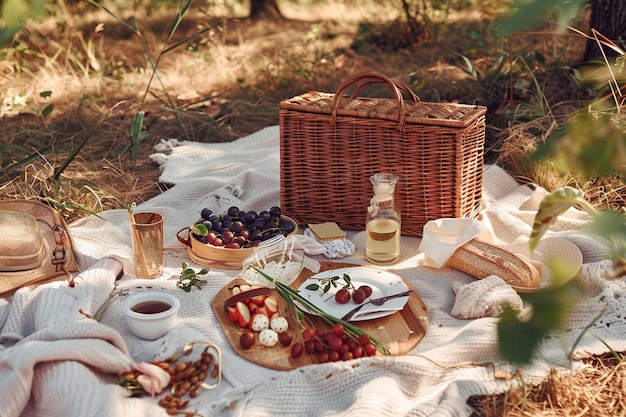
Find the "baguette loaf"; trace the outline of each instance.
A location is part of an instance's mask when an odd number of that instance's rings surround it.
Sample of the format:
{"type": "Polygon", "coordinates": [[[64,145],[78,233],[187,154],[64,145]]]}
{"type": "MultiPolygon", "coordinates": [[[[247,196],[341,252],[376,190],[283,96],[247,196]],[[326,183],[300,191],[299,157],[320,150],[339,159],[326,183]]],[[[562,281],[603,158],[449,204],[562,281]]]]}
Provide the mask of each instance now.
{"type": "Polygon", "coordinates": [[[457,249],[446,263],[447,266],[469,274],[479,279],[485,278],[491,275],[496,275],[512,286],[534,288],[539,287],[541,279],[539,270],[529,261],[521,256],[500,247],[475,239],[473,239],[457,249]]]}

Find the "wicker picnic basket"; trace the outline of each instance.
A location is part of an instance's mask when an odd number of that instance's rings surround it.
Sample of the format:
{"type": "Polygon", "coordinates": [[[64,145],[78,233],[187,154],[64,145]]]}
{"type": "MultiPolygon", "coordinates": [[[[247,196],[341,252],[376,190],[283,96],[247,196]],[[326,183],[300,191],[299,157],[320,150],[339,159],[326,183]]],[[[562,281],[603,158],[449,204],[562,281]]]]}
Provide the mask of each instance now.
{"type": "Polygon", "coordinates": [[[481,201],[486,108],[482,106],[447,103],[424,103],[405,85],[378,73],[365,73],[354,77],[340,85],[336,93],[310,92],[281,102],[279,113],[280,135],[280,197],[282,210],[303,225],[325,221],[335,221],[340,227],[350,230],[364,230],[366,210],[373,193],[370,176],[378,172],[390,172],[399,176],[395,194],[396,208],[402,215],[402,235],[421,236],[424,224],[431,219],[473,217],[479,213],[481,201]],[[395,99],[361,98],[358,94],[371,83],[386,83],[393,93],[395,99]],[[348,88],[354,88],[351,95],[343,95],[348,88]]]}

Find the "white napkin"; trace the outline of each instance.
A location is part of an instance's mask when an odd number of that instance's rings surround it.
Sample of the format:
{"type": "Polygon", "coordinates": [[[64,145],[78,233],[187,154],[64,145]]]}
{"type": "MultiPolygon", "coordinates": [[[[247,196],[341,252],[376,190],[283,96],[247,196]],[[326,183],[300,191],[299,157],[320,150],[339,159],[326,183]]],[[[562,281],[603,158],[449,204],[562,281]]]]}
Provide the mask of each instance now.
{"type": "Polygon", "coordinates": [[[308,227],[304,232],[305,236],[315,240],[315,241],[324,246],[325,250],[322,253],[328,258],[342,258],[353,255],[355,251],[355,245],[351,241],[346,238],[336,239],[324,242],[320,242],[312,231],[308,227]]]}
{"type": "Polygon", "coordinates": [[[429,267],[441,268],[457,249],[469,241],[475,238],[491,243],[493,240],[491,232],[487,226],[475,219],[443,218],[427,222],[423,230],[423,236],[418,250],[425,255],[423,265],[429,267]]]}
{"type": "Polygon", "coordinates": [[[523,302],[521,298],[513,288],[503,280],[495,275],[490,276],[467,284],[455,281],[451,285],[455,295],[455,303],[450,314],[456,318],[465,319],[473,319],[485,317],[498,317],[502,311],[504,306],[508,305],[519,312],[523,310],[523,302]]]}

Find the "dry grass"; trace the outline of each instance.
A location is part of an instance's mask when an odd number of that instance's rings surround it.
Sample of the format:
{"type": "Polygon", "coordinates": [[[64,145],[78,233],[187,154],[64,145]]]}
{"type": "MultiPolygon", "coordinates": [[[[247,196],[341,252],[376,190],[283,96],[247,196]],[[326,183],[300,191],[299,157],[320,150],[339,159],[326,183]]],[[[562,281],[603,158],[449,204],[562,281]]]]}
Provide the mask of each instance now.
{"type": "MultiPolygon", "coordinates": [[[[331,3],[315,10],[294,8],[287,11],[289,20],[256,22],[195,6],[178,31],[178,39],[210,24],[213,28],[196,42],[191,42],[165,56],[159,66],[164,88],[154,82],[148,90],[149,71],[138,38],[122,28],[110,16],[77,3],[73,14],[55,16],[40,23],[29,25],[30,35],[19,35],[17,47],[3,51],[0,67],[0,119],[0,198],[39,198],[57,203],[70,222],[88,212],[127,207],[133,202],[142,202],[166,190],[169,185],[159,183],[157,167],[147,158],[161,138],[177,138],[205,142],[230,141],[278,123],[278,101],[309,90],[334,91],[342,81],[361,71],[378,71],[411,85],[424,101],[453,101],[485,104],[482,88],[467,81],[459,54],[473,59],[486,76],[495,56],[501,55],[501,44],[487,38],[487,24],[478,13],[439,28],[438,37],[427,44],[407,44],[405,34],[397,31],[397,11],[384,7],[376,9],[348,1],[331,3]],[[140,144],[134,163],[129,132],[133,117],[141,108],[147,112],[143,130],[149,134],[140,144]],[[84,140],[84,146],[59,175],[58,170],[84,140]],[[358,35],[362,21],[368,21],[376,30],[358,35]],[[183,125],[177,121],[165,93],[172,98],[183,125]],[[104,31],[97,37],[92,30],[104,22],[104,31]],[[55,107],[49,116],[41,113],[49,103],[55,107]],[[417,74],[416,84],[411,84],[410,74],[417,74]]],[[[569,79],[558,74],[544,83],[545,92],[558,102],[547,104],[551,111],[523,123],[503,123],[512,103],[495,103],[487,139],[489,161],[496,159],[521,181],[538,184],[550,190],[566,184],[582,187],[591,201],[602,207],[624,207],[625,185],[613,179],[598,178],[592,183],[578,183],[574,177],[556,172],[550,162],[528,163],[527,156],[552,132],[568,109],[579,107],[589,96],[563,81],[569,79]]],[[[540,386],[498,395],[470,399],[478,414],[486,416],[575,415],[611,416],[624,414],[624,365],[600,361],[575,374],[553,374],[540,386]]],[[[145,7],[137,16],[150,50],[156,55],[164,29],[171,20],[171,11],[145,7]]],[[[505,91],[509,80],[496,78],[489,89],[505,91]]]]}
{"type": "Polygon", "coordinates": [[[503,394],[491,396],[472,397],[467,401],[474,409],[474,415],[484,417],[537,417],[541,416],[560,417],[597,417],[620,416],[626,414],[626,399],[623,392],[626,387],[626,362],[617,362],[613,357],[595,358],[595,359],[582,369],[574,373],[553,371],[541,384],[534,386],[523,386],[512,389],[503,394]]]}
{"type": "Polygon", "coordinates": [[[532,157],[537,148],[550,137],[563,121],[559,121],[552,114],[523,123],[512,125],[504,132],[505,136],[498,149],[499,163],[521,182],[539,185],[549,191],[565,186],[570,186],[582,190],[585,194],[585,198],[596,207],[603,209],[617,211],[623,211],[626,204],[626,183],[624,178],[617,176],[598,176],[588,180],[582,180],[578,177],[568,172],[564,172],[558,168],[555,160],[549,159],[536,159],[532,157]]]}
{"type": "MultiPolygon", "coordinates": [[[[445,49],[462,53],[470,44],[417,46],[413,49],[391,50],[362,43],[358,52],[352,48],[360,21],[367,19],[384,26],[394,19],[395,9],[347,8],[332,3],[312,13],[307,10],[286,10],[292,18],[286,20],[253,22],[245,19],[221,17],[216,11],[195,7],[179,27],[175,40],[196,32],[200,26],[211,26],[211,30],[199,38],[165,55],[159,64],[162,85],[153,81],[149,87],[149,73],[140,40],[106,13],[88,8],[78,3],[74,12],[80,19],[61,14],[29,25],[29,34],[21,34],[16,40],[15,47],[4,50],[0,76],[2,130],[0,134],[0,196],[5,198],[30,197],[49,199],[60,203],[79,202],[95,212],[105,208],[122,207],[151,198],[168,186],[158,183],[158,171],[147,157],[160,139],[173,137],[203,142],[229,141],[278,123],[278,101],[309,90],[333,91],[341,81],[362,70],[379,71],[408,82],[408,74],[420,71],[427,87],[421,94],[423,99],[474,101],[470,86],[459,81],[462,72],[449,64],[457,58],[445,49]],[[147,111],[143,130],[149,135],[140,144],[134,164],[131,153],[130,123],[139,109],[147,111]],[[87,143],[59,176],[54,174],[84,139],[87,143]],[[45,107],[51,104],[54,110],[44,116],[45,107]],[[101,22],[105,25],[102,32],[93,32],[101,22]]],[[[160,37],[172,18],[172,10],[146,8],[138,11],[137,16],[145,41],[154,58],[162,46],[160,37]]],[[[479,21],[469,21],[468,26],[484,27],[479,21]]],[[[127,19],[129,10],[116,10],[127,19]]],[[[82,213],[76,211],[68,215],[71,220],[82,213]]]]}

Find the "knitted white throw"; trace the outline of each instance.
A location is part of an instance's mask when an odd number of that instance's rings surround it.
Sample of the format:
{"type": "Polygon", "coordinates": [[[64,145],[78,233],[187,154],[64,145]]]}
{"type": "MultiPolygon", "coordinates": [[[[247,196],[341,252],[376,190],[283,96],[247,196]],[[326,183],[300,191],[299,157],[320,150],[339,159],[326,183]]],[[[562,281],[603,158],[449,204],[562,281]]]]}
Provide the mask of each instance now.
{"type": "MultiPolygon", "coordinates": [[[[115,373],[127,366],[126,347],[131,358],[137,362],[170,356],[190,340],[207,339],[222,347],[224,380],[217,390],[203,392],[189,407],[205,416],[466,416],[472,412],[465,402],[470,395],[501,392],[518,381],[504,378],[512,370],[498,358],[496,328],[497,318],[458,319],[451,314],[456,299],[452,287],[473,282],[473,278],[454,270],[423,268],[418,238],[402,237],[401,261],[388,268],[416,288],[429,309],[429,327],[425,337],[410,354],[394,357],[380,357],[304,367],[290,372],[271,370],[242,360],[228,345],[210,307],[215,294],[237,275],[237,271],[212,269],[202,290],[185,293],[175,285],[183,261],[188,261],[186,249],[176,238],[177,232],[194,223],[205,205],[224,211],[230,205],[259,210],[279,203],[279,152],[278,127],[270,127],[233,143],[215,144],[170,141],[161,143],[152,158],[161,165],[161,180],[175,186],[136,209],[161,211],[165,220],[165,264],[163,277],[155,280],[136,280],[133,274],[127,211],[115,209],[70,225],[85,269],[95,265],[101,279],[87,278],[76,289],[67,289],[58,283],[24,291],[18,298],[0,303],[0,387],[4,395],[0,416],[34,415],[83,416],[153,416],[166,415],[151,398],[129,398],[114,383],[115,373]],[[150,288],[163,290],[179,296],[182,304],[176,328],[160,340],[140,341],[129,332],[119,308],[126,294],[150,288]],[[116,256],[124,263],[125,276],[114,286],[115,265],[96,263],[105,256],[116,256]],[[80,314],[78,309],[100,320],[101,324],[80,314]]],[[[589,221],[589,216],[571,209],[554,227],[549,235],[567,237],[581,248],[585,259],[581,280],[584,296],[569,312],[564,328],[543,343],[534,363],[522,371],[526,382],[545,377],[551,368],[575,368],[581,366],[576,357],[607,351],[607,345],[616,350],[626,350],[625,280],[608,281],[604,277],[611,264],[603,258],[605,246],[575,232],[589,221]]],[[[519,185],[499,167],[487,166],[484,175],[484,209],[480,220],[491,230],[496,243],[519,243],[527,240],[537,207],[546,191],[519,185]]],[[[348,232],[348,237],[355,246],[355,253],[342,261],[364,264],[364,232],[348,232]]],[[[322,254],[315,258],[326,261],[322,254]]]]}

